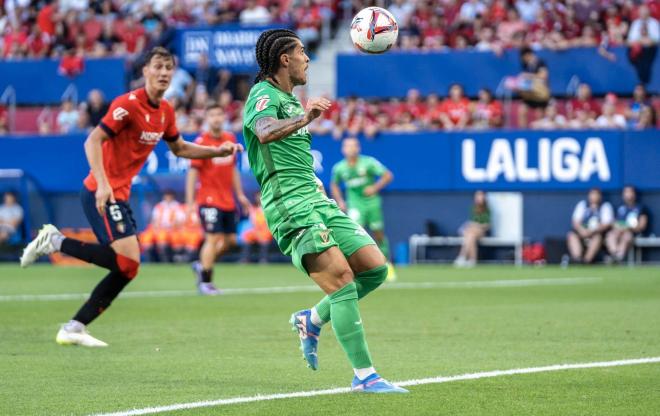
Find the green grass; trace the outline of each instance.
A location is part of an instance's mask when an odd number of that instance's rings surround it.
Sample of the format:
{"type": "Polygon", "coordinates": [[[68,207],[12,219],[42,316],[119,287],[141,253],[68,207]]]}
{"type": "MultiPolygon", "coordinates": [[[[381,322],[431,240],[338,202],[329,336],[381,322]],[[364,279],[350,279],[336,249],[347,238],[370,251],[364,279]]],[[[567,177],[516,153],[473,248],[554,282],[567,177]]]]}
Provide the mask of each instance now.
{"type": "MultiPolygon", "coordinates": [[[[289,313],[318,301],[320,293],[256,294],[206,298],[192,296],[119,299],[91,328],[93,334],[111,345],[106,350],[56,346],[53,339],[60,323],[69,319],[82,301],[0,301],[0,415],[81,415],[187,402],[348,386],[353,374],[329,327],[324,330],[319,353],[321,369],[314,373],[305,367],[287,323],[289,313]]],[[[660,356],[660,268],[530,268],[488,267],[465,270],[429,266],[399,269],[399,282],[418,282],[583,277],[598,277],[600,281],[572,285],[493,288],[411,289],[378,290],[360,303],[370,347],[381,375],[398,380],[546,365],[660,356]]],[[[233,405],[167,413],[171,415],[294,415],[327,414],[358,415],[660,415],[660,363],[635,366],[520,375],[412,387],[410,396],[368,397],[348,394],[233,405]]],[[[103,274],[100,269],[39,266],[24,270],[10,266],[0,266],[0,295],[75,293],[89,292],[103,274]]],[[[303,285],[311,283],[291,266],[217,266],[216,277],[222,287],[233,288],[303,285]]],[[[192,273],[184,266],[145,266],[128,291],[192,290],[192,273]]]]}

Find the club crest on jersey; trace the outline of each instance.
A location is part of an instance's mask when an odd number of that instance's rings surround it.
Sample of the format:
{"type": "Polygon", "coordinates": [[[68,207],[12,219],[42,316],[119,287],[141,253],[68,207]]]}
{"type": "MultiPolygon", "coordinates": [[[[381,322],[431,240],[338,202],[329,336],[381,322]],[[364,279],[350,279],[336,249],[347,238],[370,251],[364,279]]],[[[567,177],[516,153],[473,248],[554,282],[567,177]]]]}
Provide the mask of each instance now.
{"type": "Polygon", "coordinates": [[[112,113],[112,116],[115,121],[120,121],[126,116],[129,114],[128,111],[121,107],[117,107],[112,113]]]}
{"type": "Polygon", "coordinates": [[[258,97],[255,105],[255,109],[258,113],[259,112],[265,109],[270,101],[270,97],[267,95],[263,95],[259,97],[258,97]]]}

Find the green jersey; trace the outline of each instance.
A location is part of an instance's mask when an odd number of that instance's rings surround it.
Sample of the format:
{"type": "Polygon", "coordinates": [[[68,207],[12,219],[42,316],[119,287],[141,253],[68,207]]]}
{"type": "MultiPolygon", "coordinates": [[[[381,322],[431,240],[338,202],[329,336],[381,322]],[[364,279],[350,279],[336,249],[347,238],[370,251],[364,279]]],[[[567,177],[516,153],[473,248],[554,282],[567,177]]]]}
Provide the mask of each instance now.
{"type": "Polygon", "coordinates": [[[366,156],[359,156],[355,164],[351,166],[345,159],[337,163],[332,170],[332,182],[338,184],[344,183],[346,191],[346,198],[348,206],[359,206],[365,204],[380,204],[380,196],[377,194],[370,196],[364,196],[364,189],[374,184],[377,178],[383,175],[387,170],[379,161],[372,157],[366,156]]]}
{"type": "Polygon", "coordinates": [[[261,143],[255,133],[255,125],[257,120],[264,117],[272,117],[278,119],[286,119],[305,114],[304,109],[296,96],[282,91],[267,81],[262,81],[252,87],[244,108],[243,123],[243,134],[245,139],[250,166],[261,188],[261,198],[267,220],[272,231],[276,230],[282,221],[291,216],[290,211],[303,202],[327,201],[327,197],[318,190],[311,151],[311,135],[305,126],[284,139],[266,144],[261,143]]]}

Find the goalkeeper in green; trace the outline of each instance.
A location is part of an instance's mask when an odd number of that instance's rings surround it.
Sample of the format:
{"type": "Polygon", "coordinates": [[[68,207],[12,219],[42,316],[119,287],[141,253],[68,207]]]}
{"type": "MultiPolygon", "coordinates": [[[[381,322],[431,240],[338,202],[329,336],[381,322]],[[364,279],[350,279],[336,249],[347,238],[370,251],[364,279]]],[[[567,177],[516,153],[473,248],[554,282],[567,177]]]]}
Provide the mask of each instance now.
{"type": "Polygon", "coordinates": [[[306,84],[309,59],[298,36],[290,30],[275,29],[262,32],[256,44],[256,60],[260,69],[244,107],[243,130],[251,168],[261,188],[263,208],[269,228],[283,253],[291,256],[295,266],[310,277],[327,295],[314,307],[292,314],[290,322],[300,338],[304,358],[313,370],[318,367],[317,350],[321,327],[330,321],[337,339],[344,350],[354,370],[353,391],[379,393],[408,392],[381,378],[374,368],[366,341],[358,300],[376,288],[386,279],[387,271],[386,260],[371,237],[318,188],[314,172],[311,145],[312,138],[307,126],[329,108],[331,103],[323,98],[311,98],[304,108],[292,92],[294,86],[306,84]]]}
{"type": "MultiPolygon", "coordinates": [[[[390,259],[389,243],[384,233],[384,223],[381,198],[379,192],[393,180],[393,174],[374,157],[361,155],[360,142],[355,138],[346,138],[342,143],[342,153],[345,159],[335,164],[332,170],[331,190],[332,196],[337,202],[338,206],[352,219],[363,227],[367,228],[372,234],[374,239],[386,258],[390,259]],[[341,184],[346,189],[346,199],[342,193],[341,184]]],[[[394,280],[396,276],[392,267],[389,264],[388,280],[394,280]]]]}

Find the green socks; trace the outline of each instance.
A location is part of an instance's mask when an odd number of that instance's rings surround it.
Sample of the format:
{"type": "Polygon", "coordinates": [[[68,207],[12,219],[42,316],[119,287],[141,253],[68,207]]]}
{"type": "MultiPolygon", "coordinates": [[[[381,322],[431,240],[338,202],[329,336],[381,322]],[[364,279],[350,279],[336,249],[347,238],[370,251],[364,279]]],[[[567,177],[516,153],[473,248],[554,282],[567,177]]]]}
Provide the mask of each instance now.
{"type": "Polygon", "coordinates": [[[388,261],[390,261],[390,252],[389,241],[387,237],[383,237],[383,240],[378,243],[378,246],[381,251],[387,260],[388,261]]]}
{"type": "MultiPolygon", "coordinates": [[[[358,298],[361,299],[369,293],[378,287],[386,280],[388,271],[387,266],[384,265],[359,274],[355,276],[355,282],[358,298]]],[[[330,321],[331,317],[330,304],[330,300],[329,296],[325,296],[313,309],[312,316],[312,321],[315,325],[319,326],[330,321]],[[318,317],[319,323],[316,318],[315,320],[314,309],[318,317]]]]}
{"type": "Polygon", "coordinates": [[[330,306],[330,314],[332,317],[332,325],[337,339],[347,355],[352,367],[360,369],[372,367],[372,362],[366,341],[358,306],[358,295],[356,283],[352,282],[333,293],[327,296],[330,306]]]}

